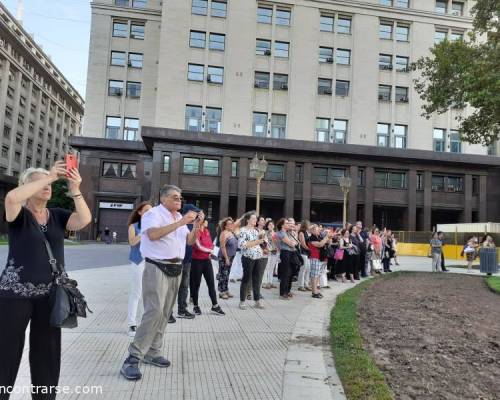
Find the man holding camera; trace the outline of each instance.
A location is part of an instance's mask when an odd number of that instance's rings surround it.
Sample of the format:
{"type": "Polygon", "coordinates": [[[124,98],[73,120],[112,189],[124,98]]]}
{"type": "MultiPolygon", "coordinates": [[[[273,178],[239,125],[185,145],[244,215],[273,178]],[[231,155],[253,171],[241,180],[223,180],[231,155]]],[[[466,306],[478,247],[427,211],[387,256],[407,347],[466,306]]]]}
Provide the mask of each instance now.
{"type": "Polygon", "coordinates": [[[163,368],[168,368],[171,364],[161,353],[165,328],[176,300],[182,275],[182,262],[185,255],[186,243],[190,245],[194,244],[196,240],[196,234],[200,227],[198,213],[190,211],[183,216],[179,213],[182,203],[181,191],[177,186],[167,185],[160,190],[160,204],[147,212],[142,216],[141,243],[140,250],[146,262],[143,277],[143,293],[144,313],[140,324],[137,329],[135,337],[128,350],[129,354],[120,371],[127,380],[138,380],[143,377],[139,369],[139,361],[163,368]],[[194,224],[191,233],[187,224],[194,224]]]}

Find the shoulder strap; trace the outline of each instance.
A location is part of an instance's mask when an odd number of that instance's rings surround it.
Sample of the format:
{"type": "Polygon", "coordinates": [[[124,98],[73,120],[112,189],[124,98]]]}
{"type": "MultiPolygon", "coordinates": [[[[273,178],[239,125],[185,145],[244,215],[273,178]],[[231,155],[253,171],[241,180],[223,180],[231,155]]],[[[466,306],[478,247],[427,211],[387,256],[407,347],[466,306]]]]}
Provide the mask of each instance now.
{"type": "Polygon", "coordinates": [[[35,228],[41,235],[43,239],[44,243],[48,256],[48,260],[52,270],[53,274],[58,275],[63,273],[62,268],[58,268],[57,263],[57,259],[54,257],[52,249],[46,237],[46,236],[34,219],[33,215],[30,219],[35,228]]]}

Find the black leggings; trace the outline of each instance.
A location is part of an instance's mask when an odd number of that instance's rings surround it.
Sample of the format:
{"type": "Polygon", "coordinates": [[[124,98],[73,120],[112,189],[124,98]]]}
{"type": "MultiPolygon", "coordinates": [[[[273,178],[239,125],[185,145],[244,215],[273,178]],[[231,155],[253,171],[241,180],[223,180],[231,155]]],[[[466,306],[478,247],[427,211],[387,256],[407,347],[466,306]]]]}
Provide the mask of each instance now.
{"type": "Polygon", "coordinates": [[[280,255],[280,263],[278,267],[279,271],[280,287],[280,296],[286,296],[290,293],[292,284],[293,273],[294,269],[293,265],[291,264],[291,260],[292,252],[285,250],[281,250],[280,255]]]}
{"type": "MultiPolygon", "coordinates": [[[[61,328],[52,328],[49,324],[50,310],[49,301],[47,297],[38,299],[16,299],[0,298],[0,320],[2,324],[0,331],[0,341],[2,348],[0,352],[0,387],[6,388],[14,385],[22,357],[25,340],[25,331],[30,321],[29,354],[29,360],[32,384],[40,392],[49,392],[48,394],[33,394],[31,399],[40,400],[51,400],[56,398],[55,388],[59,381],[61,358],[61,328]],[[50,388],[54,387],[54,393],[50,393],[50,388]],[[44,386],[48,389],[40,389],[44,386]]],[[[9,394],[0,392],[0,400],[9,399],[9,394]]]]}
{"type": "Polygon", "coordinates": [[[192,259],[191,265],[190,276],[190,291],[194,306],[198,306],[199,292],[201,281],[202,276],[204,277],[208,288],[209,295],[213,305],[217,305],[217,299],[214,280],[214,275],[211,260],[200,260],[192,259]]]}
{"type": "Polygon", "coordinates": [[[243,275],[240,288],[240,301],[243,302],[245,301],[248,287],[251,281],[253,292],[253,299],[256,301],[260,299],[260,272],[259,265],[263,265],[261,259],[254,260],[244,256],[243,255],[241,261],[242,263],[243,275]]]}

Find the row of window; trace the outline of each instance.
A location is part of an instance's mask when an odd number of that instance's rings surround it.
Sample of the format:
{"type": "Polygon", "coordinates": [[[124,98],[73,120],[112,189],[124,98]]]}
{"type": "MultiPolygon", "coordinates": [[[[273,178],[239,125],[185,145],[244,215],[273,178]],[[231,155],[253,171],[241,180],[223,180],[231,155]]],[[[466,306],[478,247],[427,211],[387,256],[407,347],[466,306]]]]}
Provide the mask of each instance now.
{"type": "Polygon", "coordinates": [[[119,51],[111,51],[110,65],[115,66],[123,66],[121,67],[127,66],[131,68],[143,68],[143,61],[144,57],[142,53],[128,53],[128,62],[127,59],[127,53],[119,51]]]}
{"type": "MultiPolygon", "coordinates": [[[[378,99],[382,101],[392,101],[392,85],[386,85],[380,84],[378,88],[378,99]]],[[[394,98],[396,102],[408,103],[409,99],[408,96],[408,92],[409,88],[407,87],[395,86],[395,93],[394,98]]]]}
{"type": "MultiPolygon", "coordinates": [[[[219,176],[221,172],[220,169],[220,161],[215,159],[187,156],[182,158],[182,174],[190,174],[212,176],[219,176]]],[[[376,170],[374,174],[374,188],[400,189],[407,189],[407,172],[402,171],[382,170],[376,170]]],[[[348,168],[325,166],[313,166],[311,179],[312,183],[317,184],[339,185],[339,178],[349,175],[348,168]]],[[[463,177],[457,176],[432,175],[432,191],[463,192],[463,177]]],[[[270,162],[268,165],[264,180],[285,181],[285,164],[270,162]]],[[[104,163],[103,176],[119,176],[119,163],[104,163]]],[[[295,176],[295,181],[300,182],[303,180],[303,165],[296,165],[295,176]]],[[[170,173],[170,155],[164,155],[163,162],[163,172],[170,173]]],[[[231,177],[238,177],[238,161],[232,159],[231,166],[231,177]]],[[[422,173],[417,173],[417,190],[420,191],[424,190],[423,182],[424,178],[422,173]]],[[[358,171],[357,186],[364,186],[364,171],[361,167],[358,171]]],[[[477,177],[475,183],[473,193],[477,193],[477,177]]]]}
{"type": "Polygon", "coordinates": [[[462,153],[462,147],[460,134],[458,130],[450,130],[448,135],[446,129],[438,128],[433,128],[433,150],[437,152],[443,152],[447,151],[454,153],[462,153]]]}
{"type": "MultiPolygon", "coordinates": [[[[206,48],[207,36],[206,32],[200,31],[195,31],[191,30],[190,33],[189,42],[189,46],[193,48],[206,48]]],[[[208,47],[210,50],[225,51],[225,35],[217,33],[209,33],[208,38],[208,47]]]]}
{"type": "Polygon", "coordinates": [[[452,15],[458,16],[462,16],[464,12],[464,3],[462,2],[452,1],[451,3],[451,7],[449,7],[449,2],[446,0],[437,0],[436,3],[435,8],[435,12],[442,14],[446,14],[449,10],[452,15]]]}
{"type": "MultiPolygon", "coordinates": [[[[227,14],[227,0],[210,0],[210,8],[211,10],[210,15],[213,17],[226,18],[227,14]]],[[[191,10],[192,14],[205,16],[208,15],[209,5],[209,0],[192,0],[192,5],[191,10]]]]}
{"type": "MultiPolygon", "coordinates": [[[[207,72],[207,82],[215,84],[223,84],[224,76],[224,67],[212,66],[206,66],[207,72]]],[[[204,65],[188,63],[188,72],[187,79],[191,81],[198,81],[203,82],[205,74],[205,67],[204,65]]]]}
{"type": "Polygon", "coordinates": [[[146,8],[147,4],[147,0],[114,0],[115,5],[123,7],[127,7],[138,8],[143,9],[141,8],[146,8]]]}
{"type": "Polygon", "coordinates": [[[133,39],[144,40],[145,38],[145,24],[141,22],[130,21],[122,20],[113,20],[112,35],[114,37],[125,38],[129,37],[133,39]]]}
{"type": "MultiPolygon", "coordinates": [[[[124,85],[124,81],[118,80],[109,80],[108,85],[108,96],[117,96],[119,97],[123,95],[124,85]]],[[[126,97],[133,98],[137,99],[141,97],[141,86],[142,88],[141,82],[137,82],[127,81],[126,84],[126,97]]]]}
{"type": "Polygon", "coordinates": [[[117,178],[136,179],[137,175],[136,174],[136,164],[132,163],[108,162],[103,162],[102,176],[109,178],[117,178]]]}
{"type": "Polygon", "coordinates": [[[122,119],[121,117],[111,116],[106,116],[106,129],[105,134],[107,139],[119,139],[135,141],[135,140],[139,140],[139,119],[135,118],[130,118],[126,117],[122,119]],[[121,130],[123,125],[123,131],[121,130]]]}

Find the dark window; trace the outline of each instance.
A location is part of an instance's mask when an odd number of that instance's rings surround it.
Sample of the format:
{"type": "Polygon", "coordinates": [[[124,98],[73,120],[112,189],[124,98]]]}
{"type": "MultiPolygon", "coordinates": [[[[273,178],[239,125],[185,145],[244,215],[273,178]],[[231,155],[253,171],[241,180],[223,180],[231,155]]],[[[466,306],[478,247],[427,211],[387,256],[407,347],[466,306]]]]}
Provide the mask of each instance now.
{"type": "Polygon", "coordinates": [[[211,159],[204,159],[203,162],[203,175],[208,175],[215,176],[219,175],[219,160],[211,159]]]}
{"type": "Polygon", "coordinates": [[[434,151],[439,152],[444,152],[446,148],[445,146],[446,144],[446,131],[443,129],[438,128],[434,128],[433,133],[433,147],[434,151]]]}
{"type": "Polygon", "coordinates": [[[271,24],[272,22],[272,16],[273,12],[272,8],[260,7],[258,7],[257,12],[257,22],[262,23],[271,24]]]}
{"type": "Polygon", "coordinates": [[[139,82],[127,82],[127,97],[134,98],[140,98],[141,96],[141,83],[139,82]]]}
{"type": "Polygon", "coordinates": [[[477,176],[473,176],[472,179],[472,194],[475,195],[479,194],[479,177],[477,176]]]}
{"type": "Polygon", "coordinates": [[[288,75],[284,74],[279,74],[275,73],[274,75],[273,73],[273,89],[276,90],[288,90],[288,75]]]}
{"type": "Polygon", "coordinates": [[[340,80],[336,80],[336,85],[335,94],[338,96],[348,96],[349,92],[349,81],[340,80]]]}
{"type": "Polygon", "coordinates": [[[199,174],[200,168],[200,160],[196,158],[185,157],[183,160],[183,173],[186,174],[199,174]]]}
{"type": "Polygon", "coordinates": [[[134,39],[138,39],[143,40],[145,37],[145,25],[143,24],[136,23],[132,22],[131,25],[131,32],[130,37],[134,39]]]}
{"type": "Polygon", "coordinates": [[[379,188],[400,189],[406,189],[406,172],[397,172],[379,171],[375,171],[375,177],[374,186],[379,188]]]}
{"type": "Polygon", "coordinates": [[[113,36],[116,37],[121,37],[126,38],[128,35],[128,22],[114,21],[113,24],[113,36]]]}
{"type": "Polygon", "coordinates": [[[283,181],[284,179],[284,165],[280,164],[270,164],[272,163],[268,164],[268,165],[265,177],[266,180],[283,181]]]}
{"type": "Polygon", "coordinates": [[[208,4],[208,0],[192,0],[192,14],[201,15],[207,15],[208,4]]]}
{"type": "Polygon", "coordinates": [[[378,99],[381,100],[386,101],[390,101],[391,99],[391,86],[387,85],[379,85],[378,92],[378,99]]]}
{"type": "Polygon", "coordinates": [[[392,35],[393,25],[392,23],[380,23],[379,28],[379,38],[382,39],[392,39],[392,35]]]}
{"type": "Polygon", "coordinates": [[[417,179],[416,190],[419,191],[423,191],[424,189],[424,175],[421,173],[417,173],[417,179]]]}
{"type": "Polygon", "coordinates": [[[124,52],[111,51],[111,65],[118,66],[125,66],[125,61],[126,53],[124,52]]]}
{"type": "Polygon", "coordinates": [[[291,11],[289,10],[282,10],[278,9],[276,12],[276,24],[279,25],[289,26],[290,25],[291,15],[291,11]]]}
{"type": "Polygon", "coordinates": [[[271,137],[274,138],[286,138],[286,115],[278,114],[272,114],[271,121],[271,137]]]}
{"type": "Polygon", "coordinates": [[[122,165],[121,163],[121,177],[124,178],[131,179],[135,179],[136,177],[136,164],[127,163],[123,163],[122,165]]]}
{"type": "Polygon", "coordinates": [[[295,182],[303,182],[303,169],[304,169],[302,164],[296,164],[295,169],[295,182]]]}
{"type": "Polygon", "coordinates": [[[8,158],[9,154],[9,148],[6,146],[2,146],[2,154],[1,152],[2,158],[8,158]]]}
{"type": "Polygon", "coordinates": [[[211,133],[221,133],[221,129],[222,109],[220,108],[213,108],[207,107],[206,110],[206,131],[210,132],[211,133]]]}
{"type": "Polygon", "coordinates": [[[186,105],[186,116],[185,114],[186,121],[186,130],[191,131],[202,131],[202,106],[194,106],[186,105]]]}
{"type": "Polygon", "coordinates": [[[379,54],[379,69],[384,70],[392,70],[393,66],[392,65],[392,55],[384,54],[379,54]]]}
{"type": "Polygon", "coordinates": [[[396,56],[396,71],[401,72],[409,72],[409,58],[407,57],[400,56],[396,56]]]}
{"type": "Polygon", "coordinates": [[[263,113],[255,112],[253,114],[253,135],[259,137],[266,137],[267,135],[267,130],[268,118],[267,113],[263,113]]]}
{"type": "Polygon", "coordinates": [[[312,178],[312,183],[339,185],[339,177],[345,176],[345,169],[336,168],[318,167],[313,167],[312,178]]]}
{"type": "Polygon", "coordinates": [[[142,68],[143,66],[143,54],[141,53],[129,53],[128,66],[132,68],[142,68]]]}
{"type": "Polygon", "coordinates": [[[163,172],[169,172],[170,170],[170,156],[168,155],[164,155],[163,164],[163,172]]]}
{"type": "Polygon", "coordinates": [[[257,39],[256,42],[256,55],[263,55],[270,56],[271,54],[271,41],[262,39],[257,39]]]}
{"type": "Polygon", "coordinates": [[[256,71],[255,74],[254,86],[255,88],[268,89],[269,87],[270,74],[266,72],[262,72],[256,71]]]}
{"type": "Polygon", "coordinates": [[[407,103],[408,101],[408,87],[402,87],[396,86],[395,91],[395,101],[398,102],[402,102],[407,103]]]}
{"type": "Polygon", "coordinates": [[[107,116],[106,121],[106,138],[111,139],[121,139],[120,134],[121,122],[121,118],[119,117],[115,117],[107,116]]]}
{"type": "Polygon", "coordinates": [[[7,139],[9,139],[10,138],[11,128],[5,125],[4,126],[3,137],[7,139]]]}
{"type": "Polygon", "coordinates": [[[238,175],[238,161],[231,161],[231,177],[237,177],[238,175]]]}
{"type": "Polygon", "coordinates": [[[452,9],[451,14],[457,16],[463,16],[464,4],[463,2],[457,2],[453,1],[452,4],[452,9]]]}
{"type": "Polygon", "coordinates": [[[212,0],[211,7],[211,16],[216,17],[225,18],[227,14],[227,2],[224,0],[212,0]]]}
{"type": "Polygon", "coordinates": [[[210,33],[209,38],[209,49],[212,50],[224,51],[225,49],[225,35],[223,34],[210,33]]]}
{"type": "Polygon", "coordinates": [[[204,79],[204,67],[203,65],[193,64],[188,64],[188,80],[195,81],[203,81],[204,79]]]}
{"type": "Polygon", "coordinates": [[[450,152],[455,153],[461,153],[462,151],[461,138],[459,131],[455,130],[450,130],[450,152]]]}
{"type": "Polygon", "coordinates": [[[447,10],[447,3],[449,2],[445,1],[437,0],[436,3],[435,7],[435,11],[436,13],[445,14],[447,10]]]}
{"type": "Polygon", "coordinates": [[[320,78],[318,80],[318,94],[323,95],[332,95],[332,79],[320,78]]]}
{"type": "Polygon", "coordinates": [[[325,15],[321,15],[320,20],[320,30],[326,32],[333,32],[334,21],[334,17],[332,16],[325,15]]]}
{"type": "Polygon", "coordinates": [[[365,184],[365,171],[362,169],[358,169],[358,178],[357,185],[360,186],[364,186],[365,184]]]}
{"type": "Polygon", "coordinates": [[[206,38],[206,34],[205,32],[197,31],[190,31],[190,47],[199,48],[205,48],[206,38]]]}
{"type": "Polygon", "coordinates": [[[119,163],[113,162],[104,162],[103,165],[103,176],[106,177],[119,177],[119,163]]]}

